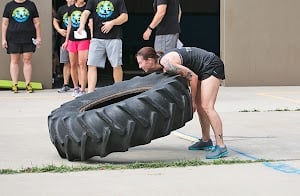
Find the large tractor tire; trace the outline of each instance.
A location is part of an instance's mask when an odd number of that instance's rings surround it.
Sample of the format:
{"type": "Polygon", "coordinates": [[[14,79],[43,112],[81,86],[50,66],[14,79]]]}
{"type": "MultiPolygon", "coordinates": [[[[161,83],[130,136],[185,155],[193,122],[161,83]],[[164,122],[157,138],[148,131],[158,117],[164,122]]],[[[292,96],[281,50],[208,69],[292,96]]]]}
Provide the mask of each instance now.
{"type": "Polygon", "coordinates": [[[48,117],[48,125],[50,137],[60,156],[69,160],[86,160],[94,156],[104,157],[110,153],[115,152],[123,152],[128,150],[128,148],[149,143],[154,139],[169,135],[170,132],[184,126],[186,122],[190,121],[193,117],[193,113],[189,88],[185,79],[177,75],[173,76],[162,73],[153,73],[142,77],[138,76],[126,81],[121,82],[108,86],[99,88],[95,92],[84,95],[62,105],[57,109],[53,110],[48,117]]]}

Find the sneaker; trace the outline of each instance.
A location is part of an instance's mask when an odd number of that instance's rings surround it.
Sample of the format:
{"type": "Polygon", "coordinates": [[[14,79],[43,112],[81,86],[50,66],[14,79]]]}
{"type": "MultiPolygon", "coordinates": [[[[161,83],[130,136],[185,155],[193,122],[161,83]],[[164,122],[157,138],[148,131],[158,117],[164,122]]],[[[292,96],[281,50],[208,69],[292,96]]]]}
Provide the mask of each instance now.
{"type": "Polygon", "coordinates": [[[79,90],[81,91],[77,92],[79,93],[75,95],[75,99],[77,97],[79,97],[83,95],[87,93],[84,91],[79,90]]]}
{"type": "Polygon", "coordinates": [[[208,153],[207,152],[206,159],[217,159],[227,156],[228,152],[227,148],[226,146],[222,147],[221,147],[217,145],[216,145],[212,151],[208,153]]]}
{"type": "Polygon", "coordinates": [[[208,150],[212,149],[213,145],[212,140],[210,139],[207,141],[203,141],[201,138],[199,141],[188,147],[188,150],[208,150]]]}
{"type": "Polygon", "coordinates": [[[64,85],[61,89],[58,90],[58,93],[64,93],[70,90],[70,87],[68,85],[64,85]]]}
{"type": "Polygon", "coordinates": [[[75,97],[77,96],[78,93],[79,95],[80,89],[79,87],[75,87],[73,90],[72,96],[75,97]]]}
{"type": "Polygon", "coordinates": [[[19,85],[16,84],[12,85],[12,89],[10,90],[14,93],[18,93],[18,86],[19,85]]]}
{"type": "Polygon", "coordinates": [[[26,85],[26,91],[29,93],[33,93],[33,89],[30,83],[26,85]]]}

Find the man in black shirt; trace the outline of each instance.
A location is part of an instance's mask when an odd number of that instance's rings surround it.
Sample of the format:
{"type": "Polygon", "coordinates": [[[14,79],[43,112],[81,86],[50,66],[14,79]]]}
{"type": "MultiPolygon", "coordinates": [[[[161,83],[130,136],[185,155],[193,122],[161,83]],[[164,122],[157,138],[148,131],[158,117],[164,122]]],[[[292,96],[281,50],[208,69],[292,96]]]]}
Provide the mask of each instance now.
{"type": "Polygon", "coordinates": [[[153,5],[154,10],[155,14],[150,24],[145,31],[143,35],[143,40],[149,40],[150,36],[155,29],[155,38],[154,47],[156,51],[160,51],[165,52],[168,50],[176,47],[179,36],[180,30],[180,26],[181,10],[179,0],[154,0],[153,5]]]}

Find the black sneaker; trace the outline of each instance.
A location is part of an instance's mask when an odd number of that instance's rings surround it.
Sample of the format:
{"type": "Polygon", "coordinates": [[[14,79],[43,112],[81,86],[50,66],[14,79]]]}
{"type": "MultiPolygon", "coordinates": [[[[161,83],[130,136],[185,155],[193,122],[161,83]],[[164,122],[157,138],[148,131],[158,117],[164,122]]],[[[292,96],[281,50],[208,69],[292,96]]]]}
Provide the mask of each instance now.
{"type": "Polygon", "coordinates": [[[61,89],[58,90],[59,93],[64,93],[70,90],[70,87],[68,85],[64,85],[61,89]]]}
{"type": "Polygon", "coordinates": [[[188,150],[208,150],[212,149],[213,145],[212,140],[210,139],[207,141],[203,141],[201,138],[199,141],[188,147],[188,150]]]}

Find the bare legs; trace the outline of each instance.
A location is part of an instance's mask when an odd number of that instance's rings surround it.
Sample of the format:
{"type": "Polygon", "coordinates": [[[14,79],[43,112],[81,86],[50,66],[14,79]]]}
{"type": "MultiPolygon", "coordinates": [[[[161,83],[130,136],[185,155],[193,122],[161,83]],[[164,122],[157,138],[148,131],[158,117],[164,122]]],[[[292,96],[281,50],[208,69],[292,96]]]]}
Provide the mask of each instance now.
{"type": "MultiPolygon", "coordinates": [[[[97,67],[93,66],[88,66],[88,91],[89,93],[94,91],[96,86],[97,80],[97,67]]],[[[114,83],[119,82],[123,80],[123,72],[122,67],[121,65],[117,65],[119,66],[113,68],[113,73],[114,83]]]]}
{"type": "Polygon", "coordinates": [[[80,80],[81,90],[83,92],[85,92],[85,90],[87,83],[87,69],[86,64],[87,62],[88,50],[84,50],[82,51],[78,51],[78,53],[69,52],[70,61],[71,67],[71,75],[74,87],[75,88],[79,87],[79,82],[80,80]],[[79,65],[79,70],[78,68],[79,65]]]}
{"type": "Polygon", "coordinates": [[[122,66],[120,65],[114,68],[113,69],[113,76],[115,84],[117,82],[119,82],[123,80],[123,73],[122,66]]]}
{"type": "Polygon", "coordinates": [[[217,78],[213,76],[210,77],[200,82],[199,80],[198,85],[196,98],[197,110],[202,130],[202,139],[205,141],[209,139],[210,139],[210,125],[212,128],[215,136],[216,144],[217,145],[222,147],[225,145],[223,139],[223,135],[222,122],[220,117],[216,111],[214,107],[218,92],[220,84],[220,80],[217,78]]]}
{"type": "Polygon", "coordinates": [[[10,66],[10,72],[13,83],[13,84],[17,84],[18,83],[19,69],[19,61],[22,55],[23,59],[23,71],[24,77],[26,84],[29,84],[31,82],[32,72],[32,62],[31,64],[32,58],[32,52],[28,52],[30,53],[24,53],[23,55],[19,54],[12,54],[10,55],[11,59],[10,66]]]}
{"type": "Polygon", "coordinates": [[[19,54],[11,54],[10,57],[11,57],[10,68],[10,72],[13,83],[13,84],[17,84],[18,83],[19,69],[19,60],[21,55],[19,54]]]}
{"type": "Polygon", "coordinates": [[[83,50],[85,51],[79,51],[78,53],[78,57],[79,71],[80,69],[79,74],[79,80],[81,87],[81,91],[84,92],[85,92],[85,89],[87,85],[87,62],[88,54],[88,50],[83,50]]]}
{"type": "Polygon", "coordinates": [[[93,66],[88,66],[88,93],[93,92],[95,89],[97,81],[97,67],[93,66]]]}
{"type": "Polygon", "coordinates": [[[70,72],[71,70],[71,76],[73,83],[74,88],[78,88],[79,87],[78,70],[78,54],[73,52],[69,52],[69,57],[71,69],[70,72]]]}
{"type": "Polygon", "coordinates": [[[70,68],[70,63],[64,63],[63,68],[63,75],[64,85],[69,85],[69,81],[71,73],[70,74],[71,66],[70,68]]]}

